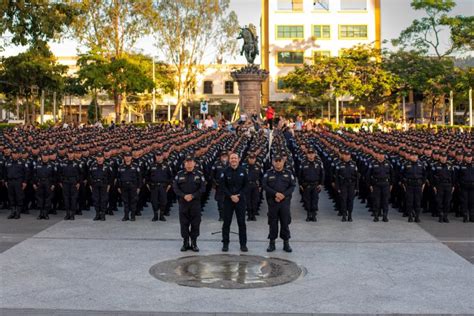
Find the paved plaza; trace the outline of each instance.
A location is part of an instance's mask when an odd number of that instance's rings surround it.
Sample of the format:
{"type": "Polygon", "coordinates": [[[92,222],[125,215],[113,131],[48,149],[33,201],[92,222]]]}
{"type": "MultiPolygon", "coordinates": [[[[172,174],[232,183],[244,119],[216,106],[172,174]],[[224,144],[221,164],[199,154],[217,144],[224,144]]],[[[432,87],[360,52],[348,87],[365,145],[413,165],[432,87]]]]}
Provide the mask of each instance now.
{"type": "MultiPolygon", "coordinates": [[[[441,224],[424,213],[422,224],[409,223],[397,212],[391,211],[389,223],[374,223],[366,208],[357,203],[353,223],[341,223],[325,193],[321,195],[319,222],[307,223],[299,202],[300,196],[296,192],[292,204],[291,244],[294,252],[289,254],[282,251],[282,241],[277,242],[277,251],[270,256],[293,261],[303,269],[304,275],[290,283],[268,288],[236,290],[187,287],[157,280],[148,271],[158,262],[197,254],[190,252],[180,253],[181,242],[176,205],[167,222],[151,223],[151,212],[148,208],[136,222],[121,222],[121,212],[103,222],[92,222],[94,212],[86,212],[74,221],[62,221],[62,216],[53,216],[51,221],[36,221],[36,213],[24,216],[19,220],[6,220],[7,210],[0,212],[1,237],[0,242],[0,299],[1,315],[185,315],[317,314],[474,314],[474,226],[453,218],[450,224],[441,224]]],[[[216,203],[212,200],[206,205],[198,244],[201,250],[200,255],[220,254],[220,235],[221,223],[217,221],[216,203]]],[[[247,222],[249,255],[269,256],[266,251],[268,231],[266,217],[261,215],[256,222],[247,222]]],[[[230,254],[240,254],[237,235],[231,235],[230,254]]],[[[266,204],[264,203],[260,214],[266,214],[266,204]]],[[[235,219],[231,230],[237,231],[235,219]]]]}

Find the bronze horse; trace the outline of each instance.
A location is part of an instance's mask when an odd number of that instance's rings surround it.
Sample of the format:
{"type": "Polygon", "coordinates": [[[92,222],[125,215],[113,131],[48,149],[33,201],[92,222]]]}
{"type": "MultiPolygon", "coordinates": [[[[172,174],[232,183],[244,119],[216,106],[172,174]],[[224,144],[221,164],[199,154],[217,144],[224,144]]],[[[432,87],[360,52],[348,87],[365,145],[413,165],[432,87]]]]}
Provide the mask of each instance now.
{"type": "Polygon", "coordinates": [[[255,57],[259,54],[258,43],[258,36],[256,36],[256,28],[252,24],[247,27],[240,28],[240,33],[237,39],[243,39],[244,43],[241,50],[240,55],[243,55],[245,52],[245,58],[249,64],[254,64],[255,57]]]}

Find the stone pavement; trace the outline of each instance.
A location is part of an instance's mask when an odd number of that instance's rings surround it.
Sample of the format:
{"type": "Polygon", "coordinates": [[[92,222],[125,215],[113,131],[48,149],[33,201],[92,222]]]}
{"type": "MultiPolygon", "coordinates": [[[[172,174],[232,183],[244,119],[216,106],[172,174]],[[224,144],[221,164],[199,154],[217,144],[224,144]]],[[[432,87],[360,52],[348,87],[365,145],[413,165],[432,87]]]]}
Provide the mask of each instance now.
{"type": "MultiPolygon", "coordinates": [[[[282,252],[282,243],[278,240],[277,251],[270,256],[290,260],[305,268],[306,274],[294,282],[270,288],[239,290],[226,290],[185,287],[159,281],[149,274],[149,268],[158,262],[195,254],[179,252],[181,244],[176,207],[167,222],[152,223],[149,209],[135,222],[121,222],[121,212],[103,222],[92,222],[93,212],[87,212],[74,221],[61,221],[62,216],[53,216],[55,221],[35,221],[36,214],[23,216],[21,220],[6,220],[7,211],[0,211],[0,231],[2,251],[0,255],[0,315],[198,315],[309,314],[474,314],[474,305],[473,224],[464,224],[457,218],[449,224],[440,224],[430,217],[423,216],[421,224],[409,223],[396,212],[391,212],[389,223],[373,223],[366,208],[357,203],[353,223],[341,223],[325,193],[321,196],[319,222],[307,223],[296,193],[292,203],[293,222],[291,226],[293,254],[282,252]]],[[[202,256],[221,252],[220,234],[211,234],[220,231],[215,202],[211,201],[205,208],[199,242],[202,256]]],[[[260,216],[257,222],[247,222],[249,254],[266,256],[267,236],[268,229],[265,216],[260,216]]],[[[231,235],[230,253],[239,254],[238,235],[231,235]]],[[[261,214],[267,213],[265,202],[261,214]]],[[[234,220],[232,231],[238,231],[234,220]]]]}

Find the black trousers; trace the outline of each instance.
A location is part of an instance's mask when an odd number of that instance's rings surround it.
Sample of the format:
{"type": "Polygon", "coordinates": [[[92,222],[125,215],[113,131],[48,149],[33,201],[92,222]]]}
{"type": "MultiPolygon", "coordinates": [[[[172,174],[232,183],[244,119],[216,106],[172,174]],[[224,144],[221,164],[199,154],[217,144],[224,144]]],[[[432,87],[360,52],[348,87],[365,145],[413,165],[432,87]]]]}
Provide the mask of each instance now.
{"type": "Polygon", "coordinates": [[[20,181],[9,181],[7,182],[8,188],[8,196],[11,208],[16,207],[17,207],[17,212],[19,213],[20,212],[24,202],[24,192],[22,188],[22,182],[20,181]]]}
{"type": "Polygon", "coordinates": [[[161,184],[159,185],[150,185],[151,202],[154,214],[157,214],[159,209],[160,210],[160,214],[164,214],[166,211],[167,206],[168,202],[168,193],[166,190],[166,185],[161,184]]]}
{"type": "Polygon", "coordinates": [[[319,192],[316,185],[307,185],[303,184],[303,190],[302,194],[304,205],[306,209],[308,212],[312,212],[314,213],[318,211],[319,196],[319,192]]]}
{"type": "Polygon", "coordinates": [[[247,211],[249,216],[254,215],[255,215],[258,209],[261,195],[260,194],[260,190],[257,184],[255,183],[249,183],[247,187],[246,198],[245,198],[247,206],[247,211]]]}
{"type": "Polygon", "coordinates": [[[420,216],[421,206],[422,192],[422,188],[421,184],[416,186],[406,186],[405,199],[405,207],[406,213],[410,216],[420,216]]]}
{"type": "Polygon", "coordinates": [[[224,200],[223,216],[222,237],[223,237],[222,242],[229,243],[230,239],[230,229],[233,217],[235,211],[239,230],[239,239],[240,245],[246,245],[247,241],[247,235],[245,217],[246,208],[246,204],[245,199],[240,199],[238,203],[234,203],[230,198],[226,197],[224,200]]]}
{"type": "Polygon", "coordinates": [[[77,209],[78,197],[78,193],[79,191],[76,186],[76,183],[72,183],[64,182],[63,185],[62,189],[64,201],[64,205],[66,210],[66,215],[71,216],[75,215],[75,213],[77,209]]]}
{"type": "Polygon", "coordinates": [[[215,199],[217,202],[219,212],[220,211],[222,211],[224,207],[224,194],[220,188],[218,187],[220,186],[216,186],[215,195],[215,199]]]}
{"type": "Polygon", "coordinates": [[[121,188],[121,192],[122,198],[124,205],[124,213],[127,217],[130,213],[132,218],[134,218],[136,214],[138,197],[137,188],[138,190],[137,185],[133,184],[123,184],[121,188]]]}
{"type": "Polygon", "coordinates": [[[344,184],[339,188],[340,192],[339,194],[340,204],[340,210],[343,214],[344,215],[351,215],[353,210],[353,204],[355,196],[355,185],[351,184],[344,184]]]}
{"type": "Polygon", "coordinates": [[[372,208],[375,213],[375,216],[379,216],[381,215],[381,211],[383,211],[383,216],[387,216],[389,208],[390,189],[390,185],[389,183],[386,183],[382,184],[377,184],[373,186],[373,190],[371,194],[372,208]]]}
{"type": "Polygon", "coordinates": [[[193,199],[192,201],[188,202],[183,199],[179,199],[179,218],[181,230],[181,235],[183,239],[190,239],[195,240],[200,234],[201,212],[201,203],[200,199],[193,199]]]}
{"type": "Polygon", "coordinates": [[[35,193],[37,206],[40,210],[40,211],[43,215],[47,215],[50,209],[51,209],[53,194],[54,196],[54,192],[55,191],[51,190],[52,184],[51,182],[41,182],[37,184],[37,189],[35,193]]]}
{"type": "Polygon", "coordinates": [[[286,198],[281,202],[277,202],[268,197],[267,201],[268,205],[268,214],[269,234],[268,238],[271,240],[275,240],[278,236],[279,226],[280,223],[280,238],[284,240],[289,240],[291,236],[290,233],[289,226],[291,222],[290,204],[291,200],[286,198]]]}
{"type": "Polygon", "coordinates": [[[107,184],[103,183],[93,183],[92,186],[92,198],[94,207],[97,213],[105,213],[105,212],[107,208],[108,199],[107,184]]]}
{"type": "Polygon", "coordinates": [[[466,218],[469,214],[469,219],[472,220],[474,219],[474,187],[466,188],[468,187],[461,187],[461,205],[463,212],[463,213],[466,218]]]}
{"type": "Polygon", "coordinates": [[[117,185],[114,183],[110,186],[108,194],[108,210],[112,211],[116,211],[117,209],[118,196],[119,194],[117,189],[117,185]]]}
{"type": "Polygon", "coordinates": [[[437,212],[439,217],[447,217],[448,213],[450,212],[452,196],[452,185],[448,184],[449,185],[438,185],[436,188],[437,191],[435,195],[435,199],[437,212]]]}

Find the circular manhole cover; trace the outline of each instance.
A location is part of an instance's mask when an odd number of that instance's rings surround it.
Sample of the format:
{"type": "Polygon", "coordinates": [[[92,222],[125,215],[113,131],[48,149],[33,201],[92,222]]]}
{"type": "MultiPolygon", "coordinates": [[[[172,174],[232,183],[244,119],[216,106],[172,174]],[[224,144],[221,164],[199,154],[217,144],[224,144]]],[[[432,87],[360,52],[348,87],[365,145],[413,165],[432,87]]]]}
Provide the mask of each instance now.
{"type": "Polygon", "coordinates": [[[302,275],[303,269],[293,262],[287,260],[276,258],[267,258],[259,256],[241,255],[210,255],[208,256],[196,256],[184,257],[173,260],[166,261],[153,265],[150,269],[150,274],[160,280],[167,282],[175,283],[179,285],[194,287],[202,287],[228,289],[240,289],[270,287],[287,283],[295,280],[302,275]]]}

